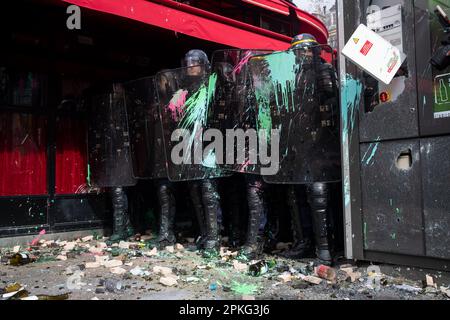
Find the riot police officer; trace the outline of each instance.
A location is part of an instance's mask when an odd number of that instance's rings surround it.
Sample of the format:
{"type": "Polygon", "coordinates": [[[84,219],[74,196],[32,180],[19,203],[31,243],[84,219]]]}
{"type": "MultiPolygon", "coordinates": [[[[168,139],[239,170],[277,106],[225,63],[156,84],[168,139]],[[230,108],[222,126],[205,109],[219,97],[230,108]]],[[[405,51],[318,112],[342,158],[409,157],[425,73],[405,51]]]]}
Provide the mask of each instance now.
{"type": "MultiPolygon", "coordinates": [[[[215,128],[220,129],[224,134],[226,130],[237,129],[247,130],[256,128],[256,114],[250,91],[250,80],[247,76],[247,62],[253,55],[267,52],[252,50],[225,49],[217,51],[213,54],[213,71],[217,73],[219,86],[216,92],[216,100],[214,106],[214,114],[212,118],[215,128]]],[[[265,184],[260,174],[258,165],[243,166],[236,164],[226,169],[234,172],[234,185],[229,185],[228,195],[233,198],[227,202],[234,205],[231,209],[231,242],[233,246],[241,246],[241,253],[250,258],[255,258],[263,251],[264,243],[267,209],[265,198],[265,184]],[[242,210],[239,205],[239,189],[238,183],[245,183],[245,192],[248,212],[247,225],[243,220],[242,210]],[[244,243],[241,243],[241,234],[245,234],[244,243]],[[242,230],[246,224],[248,230],[242,230]]]]}
{"type": "MultiPolygon", "coordinates": [[[[198,242],[201,249],[210,250],[217,250],[220,248],[221,230],[221,219],[220,196],[218,190],[217,179],[206,178],[199,181],[192,181],[188,183],[190,192],[200,229],[201,236],[198,242]]],[[[193,49],[186,53],[184,60],[184,65],[186,69],[187,76],[185,80],[187,84],[192,83],[196,83],[196,79],[205,77],[210,67],[209,59],[204,51],[196,49],[193,49]]]]}
{"type": "MultiPolygon", "coordinates": [[[[319,56],[322,49],[319,45],[314,36],[307,34],[302,34],[294,37],[291,43],[291,50],[295,50],[298,57],[303,58],[303,67],[308,71],[315,73],[315,80],[318,90],[315,94],[319,95],[319,99],[320,107],[332,104],[336,105],[337,99],[336,93],[337,81],[335,72],[333,66],[327,63],[319,56]]],[[[318,259],[325,263],[331,263],[332,257],[330,252],[329,237],[328,209],[329,203],[329,183],[325,182],[313,182],[306,185],[306,195],[311,211],[314,239],[316,250],[316,255],[318,259]]],[[[312,250],[312,240],[305,235],[311,233],[304,227],[308,218],[299,208],[298,191],[295,185],[290,185],[288,192],[288,204],[290,208],[294,241],[293,248],[285,254],[287,257],[296,258],[302,258],[309,255],[312,250]]],[[[334,140],[334,144],[339,144],[338,140],[334,140]]]]}

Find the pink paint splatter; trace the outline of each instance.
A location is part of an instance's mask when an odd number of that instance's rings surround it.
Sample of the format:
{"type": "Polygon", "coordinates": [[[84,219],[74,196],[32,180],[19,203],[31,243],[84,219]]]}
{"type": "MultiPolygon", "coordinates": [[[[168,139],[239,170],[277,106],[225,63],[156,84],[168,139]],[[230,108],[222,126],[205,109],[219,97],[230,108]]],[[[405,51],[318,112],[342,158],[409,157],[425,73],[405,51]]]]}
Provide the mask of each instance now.
{"type": "Polygon", "coordinates": [[[232,73],[234,76],[236,73],[240,73],[244,65],[248,62],[252,55],[252,53],[251,51],[247,51],[244,55],[244,56],[237,64],[233,70],[232,73]]]}
{"type": "Polygon", "coordinates": [[[43,229],[35,239],[33,239],[30,245],[33,246],[37,245],[42,235],[45,235],[46,233],[45,229],[43,229]]]}
{"type": "Polygon", "coordinates": [[[248,161],[246,162],[241,166],[240,171],[242,173],[244,173],[247,168],[250,164],[250,160],[246,160],[248,161]]]}
{"type": "Polygon", "coordinates": [[[169,103],[167,108],[171,111],[172,115],[172,118],[177,121],[178,115],[182,114],[188,92],[187,90],[179,89],[173,96],[169,103]]]}

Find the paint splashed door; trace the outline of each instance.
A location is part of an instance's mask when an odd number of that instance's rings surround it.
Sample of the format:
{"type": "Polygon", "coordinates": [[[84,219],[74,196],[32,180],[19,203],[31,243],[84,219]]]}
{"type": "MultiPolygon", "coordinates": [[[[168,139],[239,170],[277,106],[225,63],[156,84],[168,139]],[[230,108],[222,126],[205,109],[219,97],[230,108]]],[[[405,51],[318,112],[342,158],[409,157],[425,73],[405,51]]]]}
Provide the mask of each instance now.
{"type": "Polygon", "coordinates": [[[88,100],[89,111],[88,140],[88,150],[90,174],[89,176],[91,185],[97,187],[133,186],[137,183],[133,176],[132,167],[131,150],[130,145],[127,116],[123,86],[119,85],[114,85],[112,89],[92,94],[88,100]]]}
{"type": "MultiPolygon", "coordinates": [[[[252,56],[264,54],[268,54],[272,51],[264,50],[251,50],[227,49],[213,52],[212,65],[213,72],[217,74],[216,92],[208,120],[208,126],[220,130],[225,137],[227,130],[232,130],[241,129],[245,131],[249,129],[256,129],[256,108],[255,99],[250,86],[250,81],[248,69],[248,61],[252,56]]],[[[248,150],[252,147],[250,143],[245,143],[245,154],[244,161],[238,159],[238,154],[243,151],[238,149],[236,142],[234,145],[234,160],[233,164],[224,164],[224,168],[231,171],[245,173],[256,174],[260,174],[260,164],[251,163],[249,158],[250,152],[258,154],[257,145],[255,150],[248,150]]]]}
{"type": "Polygon", "coordinates": [[[314,182],[336,182],[341,179],[340,170],[339,113],[337,99],[337,84],[335,71],[332,65],[326,63],[321,57],[323,51],[331,52],[331,48],[323,46],[318,46],[308,50],[296,49],[259,56],[251,58],[249,70],[251,74],[253,90],[256,97],[257,111],[257,129],[271,130],[278,129],[280,133],[280,169],[278,174],[264,177],[265,182],[277,184],[306,184],[314,182]]]}
{"type": "Polygon", "coordinates": [[[203,143],[203,134],[207,128],[209,110],[213,101],[217,79],[217,75],[210,73],[209,66],[199,65],[160,72],[156,76],[156,85],[160,104],[160,108],[163,131],[163,137],[168,166],[168,176],[171,181],[184,181],[199,180],[209,178],[216,178],[229,175],[218,166],[219,161],[216,157],[216,149],[204,149],[209,143],[203,143]]]}
{"type": "Polygon", "coordinates": [[[129,122],[130,137],[133,165],[134,176],[138,179],[154,179],[167,178],[166,161],[163,142],[163,133],[159,111],[159,102],[156,89],[154,76],[140,79],[128,82],[124,84],[125,89],[127,110],[129,122]]]}

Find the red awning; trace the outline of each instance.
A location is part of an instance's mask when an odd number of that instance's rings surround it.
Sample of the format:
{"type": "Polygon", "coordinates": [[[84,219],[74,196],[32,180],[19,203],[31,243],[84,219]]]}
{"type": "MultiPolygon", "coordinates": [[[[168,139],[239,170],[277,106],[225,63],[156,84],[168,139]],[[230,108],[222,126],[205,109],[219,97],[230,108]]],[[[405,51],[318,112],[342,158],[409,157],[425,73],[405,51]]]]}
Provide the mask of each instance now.
{"type": "Polygon", "coordinates": [[[303,33],[309,33],[315,35],[317,39],[321,43],[326,44],[328,41],[329,34],[327,29],[325,25],[317,18],[310,14],[297,8],[296,9],[297,17],[302,23],[301,28],[303,33]]]}
{"type": "Polygon", "coordinates": [[[285,15],[289,16],[289,9],[287,5],[280,0],[243,0],[243,1],[263,8],[269,10],[285,15]]]}
{"type": "Polygon", "coordinates": [[[191,36],[237,48],[258,49],[283,50],[288,49],[291,38],[280,34],[231,19],[181,3],[168,0],[156,0],[152,1],[140,0],[62,0],[66,2],[77,5],[81,7],[116,15],[177,32],[191,36]]]}

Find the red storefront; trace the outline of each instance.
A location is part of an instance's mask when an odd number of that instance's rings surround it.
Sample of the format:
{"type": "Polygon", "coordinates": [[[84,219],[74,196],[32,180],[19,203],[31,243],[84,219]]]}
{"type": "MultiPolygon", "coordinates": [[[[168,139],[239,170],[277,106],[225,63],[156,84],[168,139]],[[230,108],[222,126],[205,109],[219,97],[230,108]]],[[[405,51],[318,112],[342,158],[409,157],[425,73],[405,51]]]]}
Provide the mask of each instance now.
{"type": "Polygon", "coordinates": [[[0,13],[2,46],[0,54],[0,237],[34,234],[44,229],[49,232],[102,228],[110,221],[108,200],[103,193],[89,187],[89,177],[86,150],[86,123],[84,106],[80,103],[81,92],[89,87],[107,81],[123,81],[154,74],[161,69],[178,67],[182,56],[191,48],[200,48],[210,54],[215,50],[227,47],[282,50],[288,47],[292,35],[303,32],[313,33],[324,44],[328,36],[325,26],[314,17],[283,0],[225,0],[221,1],[125,0],[90,0],[44,1],[24,0],[16,1],[0,13]],[[73,4],[81,7],[81,30],[69,30],[66,25],[68,6],[73,4]]]}

